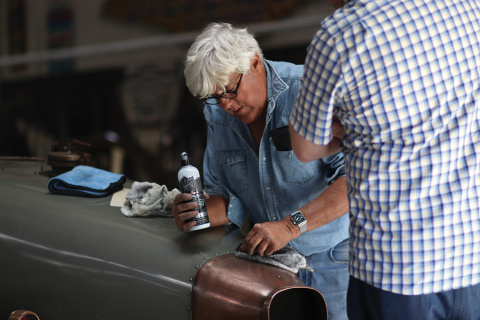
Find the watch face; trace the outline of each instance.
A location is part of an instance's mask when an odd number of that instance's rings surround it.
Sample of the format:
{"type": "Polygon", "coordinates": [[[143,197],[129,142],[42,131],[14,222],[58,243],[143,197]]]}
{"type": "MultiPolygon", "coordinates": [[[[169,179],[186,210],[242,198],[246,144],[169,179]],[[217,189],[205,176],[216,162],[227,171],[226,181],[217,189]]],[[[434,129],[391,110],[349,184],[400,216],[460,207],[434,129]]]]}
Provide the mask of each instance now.
{"type": "Polygon", "coordinates": [[[295,212],[291,217],[292,217],[292,220],[295,225],[297,225],[301,223],[306,220],[303,215],[299,212],[295,212]]]}

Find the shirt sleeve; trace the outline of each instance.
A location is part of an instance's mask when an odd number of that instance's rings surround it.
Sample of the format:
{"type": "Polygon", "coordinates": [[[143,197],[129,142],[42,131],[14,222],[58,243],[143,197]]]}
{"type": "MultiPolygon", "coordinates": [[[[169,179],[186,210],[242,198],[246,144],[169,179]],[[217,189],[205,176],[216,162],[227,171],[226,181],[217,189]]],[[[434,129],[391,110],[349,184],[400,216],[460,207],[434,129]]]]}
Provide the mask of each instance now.
{"type": "Polygon", "coordinates": [[[216,195],[221,197],[226,200],[228,205],[226,215],[229,220],[239,227],[241,227],[246,217],[246,213],[243,205],[240,199],[230,190],[222,177],[223,176],[220,167],[215,162],[215,142],[214,127],[210,122],[210,109],[206,107],[204,113],[207,124],[207,146],[205,151],[203,164],[204,186],[204,190],[210,195],[216,195]]]}
{"type": "Polygon", "coordinates": [[[304,67],[304,73],[302,79],[302,86],[294,104],[290,118],[290,122],[294,129],[304,138],[313,143],[320,145],[328,144],[332,138],[331,125],[336,104],[336,99],[342,85],[341,72],[341,63],[339,55],[335,45],[335,37],[330,35],[326,30],[320,29],[316,34],[309,46],[304,67]]]}
{"type": "Polygon", "coordinates": [[[331,184],[339,178],[346,175],[346,173],[343,152],[342,154],[341,152],[334,155],[320,159],[327,166],[327,170],[325,172],[325,178],[330,186],[330,184],[331,184]]]}

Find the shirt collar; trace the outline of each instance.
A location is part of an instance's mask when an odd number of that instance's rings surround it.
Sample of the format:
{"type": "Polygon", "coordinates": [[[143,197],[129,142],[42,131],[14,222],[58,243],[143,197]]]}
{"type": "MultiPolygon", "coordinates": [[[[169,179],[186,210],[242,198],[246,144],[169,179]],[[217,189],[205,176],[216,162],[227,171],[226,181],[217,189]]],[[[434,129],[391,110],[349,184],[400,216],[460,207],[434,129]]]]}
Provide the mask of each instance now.
{"type": "Polygon", "coordinates": [[[288,89],[288,85],[281,79],[272,65],[269,60],[264,60],[264,64],[266,71],[267,75],[267,79],[268,101],[271,102],[275,101],[281,93],[288,89]]]}

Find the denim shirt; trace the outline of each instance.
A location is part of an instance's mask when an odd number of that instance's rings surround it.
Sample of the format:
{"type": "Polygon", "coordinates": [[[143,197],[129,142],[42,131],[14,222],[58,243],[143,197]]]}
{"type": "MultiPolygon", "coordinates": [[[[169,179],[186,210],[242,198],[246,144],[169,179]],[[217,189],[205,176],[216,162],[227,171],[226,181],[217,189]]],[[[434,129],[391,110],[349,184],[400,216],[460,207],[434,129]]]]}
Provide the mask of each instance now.
{"type": "MultiPolygon", "coordinates": [[[[300,162],[292,151],[278,151],[272,139],[270,131],[277,128],[288,126],[290,112],[301,83],[303,66],[284,62],[275,62],[266,60],[264,64],[267,74],[268,105],[265,129],[261,141],[258,155],[253,137],[248,126],[235,117],[227,113],[218,105],[205,105],[204,113],[208,128],[207,145],[204,157],[203,169],[205,190],[208,194],[221,196],[229,202],[227,216],[231,222],[240,227],[248,214],[253,223],[281,220],[317,197],[337,178],[344,175],[344,162],[342,153],[333,156],[307,163],[300,162]]],[[[289,242],[297,251],[305,256],[325,251],[348,237],[348,213],[328,224],[303,234],[289,242]]]]}

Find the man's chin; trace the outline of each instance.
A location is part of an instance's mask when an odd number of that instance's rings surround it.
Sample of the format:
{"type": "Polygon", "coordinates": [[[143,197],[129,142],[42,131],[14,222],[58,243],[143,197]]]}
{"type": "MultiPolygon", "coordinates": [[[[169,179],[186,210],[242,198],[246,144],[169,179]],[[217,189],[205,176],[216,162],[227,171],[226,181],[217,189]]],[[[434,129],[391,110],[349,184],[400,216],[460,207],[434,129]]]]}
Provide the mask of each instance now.
{"type": "Polygon", "coordinates": [[[237,116],[238,115],[234,116],[239,119],[242,123],[249,125],[253,123],[255,121],[247,117],[237,116]]]}
{"type": "Polygon", "coordinates": [[[239,119],[242,123],[246,124],[250,124],[252,121],[252,119],[249,119],[247,116],[236,113],[233,113],[232,115],[239,119]]]}

